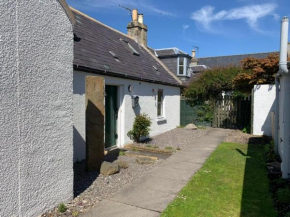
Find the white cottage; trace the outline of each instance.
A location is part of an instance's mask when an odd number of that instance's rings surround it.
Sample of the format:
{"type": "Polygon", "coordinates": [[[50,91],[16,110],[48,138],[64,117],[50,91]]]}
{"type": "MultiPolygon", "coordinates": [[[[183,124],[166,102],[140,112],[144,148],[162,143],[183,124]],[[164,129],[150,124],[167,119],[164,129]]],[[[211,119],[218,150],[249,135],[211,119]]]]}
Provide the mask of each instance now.
{"type": "Polygon", "coordinates": [[[150,136],[156,135],[172,129],[180,124],[180,92],[181,82],[154,54],[147,46],[147,26],[143,24],[143,15],[138,14],[137,10],[133,10],[132,15],[133,21],[128,24],[128,35],[122,33],[72,8],[76,20],[76,24],[74,28],[75,37],[74,58],[74,77],[73,86],[74,92],[73,96],[74,106],[74,162],[86,159],[87,154],[86,149],[86,136],[88,140],[86,133],[86,77],[91,76],[100,77],[104,79],[105,91],[105,128],[105,148],[109,149],[113,147],[122,147],[127,143],[131,142],[126,133],[132,129],[134,119],[139,113],[144,113],[148,114],[152,121],[150,136]],[[132,98],[139,98],[139,102],[137,106],[132,106],[132,98]]]}

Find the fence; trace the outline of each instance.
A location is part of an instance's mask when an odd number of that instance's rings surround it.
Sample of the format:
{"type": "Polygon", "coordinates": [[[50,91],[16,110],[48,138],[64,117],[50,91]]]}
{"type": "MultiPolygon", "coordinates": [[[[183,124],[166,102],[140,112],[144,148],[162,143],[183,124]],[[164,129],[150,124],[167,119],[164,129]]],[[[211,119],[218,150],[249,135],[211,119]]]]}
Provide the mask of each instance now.
{"type": "Polygon", "coordinates": [[[251,97],[240,97],[234,98],[233,96],[229,95],[224,95],[222,98],[216,101],[215,106],[213,122],[213,127],[220,128],[241,129],[245,127],[249,127],[251,123],[251,97]]]}
{"type": "Polygon", "coordinates": [[[190,123],[193,123],[199,126],[211,126],[211,122],[204,121],[200,121],[198,116],[200,105],[191,106],[189,102],[185,99],[181,99],[180,106],[181,106],[180,111],[180,124],[181,126],[185,126],[190,123]]]}

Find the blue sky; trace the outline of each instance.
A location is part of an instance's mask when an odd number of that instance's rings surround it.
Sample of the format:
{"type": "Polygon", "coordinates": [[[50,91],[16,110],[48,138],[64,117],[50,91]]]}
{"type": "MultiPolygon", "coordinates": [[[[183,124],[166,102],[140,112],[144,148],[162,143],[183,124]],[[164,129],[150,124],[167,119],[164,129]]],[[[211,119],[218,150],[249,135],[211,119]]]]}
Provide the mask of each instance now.
{"type": "Polygon", "coordinates": [[[91,0],[66,0],[69,5],[98,20],[122,32],[127,33],[126,25],[131,21],[130,13],[118,6],[121,5],[132,9],[137,8],[139,12],[144,14],[144,22],[148,27],[148,46],[158,49],[158,48],[177,47],[190,54],[194,46],[199,47],[198,54],[199,57],[228,55],[276,51],[279,49],[280,21],[283,16],[290,16],[290,0],[192,0],[91,0]]]}

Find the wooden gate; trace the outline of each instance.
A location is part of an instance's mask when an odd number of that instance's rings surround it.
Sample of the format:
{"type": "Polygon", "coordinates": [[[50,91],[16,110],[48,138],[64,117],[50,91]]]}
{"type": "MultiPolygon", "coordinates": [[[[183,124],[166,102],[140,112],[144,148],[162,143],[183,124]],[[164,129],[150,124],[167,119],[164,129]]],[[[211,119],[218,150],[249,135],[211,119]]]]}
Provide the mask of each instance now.
{"type": "Polygon", "coordinates": [[[215,102],[215,106],[213,123],[213,127],[219,128],[240,129],[250,126],[251,120],[251,97],[238,97],[234,98],[233,96],[229,95],[225,95],[215,102]]]}

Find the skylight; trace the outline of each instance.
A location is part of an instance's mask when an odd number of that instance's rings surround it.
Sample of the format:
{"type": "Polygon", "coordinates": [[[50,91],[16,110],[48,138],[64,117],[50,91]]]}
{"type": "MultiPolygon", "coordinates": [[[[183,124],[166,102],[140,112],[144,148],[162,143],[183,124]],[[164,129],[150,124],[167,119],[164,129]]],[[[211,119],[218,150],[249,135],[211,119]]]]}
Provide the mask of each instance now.
{"type": "Polygon", "coordinates": [[[124,42],[125,42],[132,53],[134,55],[139,56],[140,55],[132,46],[128,41],[124,39],[119,39],[124,42]]]}

